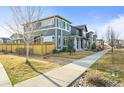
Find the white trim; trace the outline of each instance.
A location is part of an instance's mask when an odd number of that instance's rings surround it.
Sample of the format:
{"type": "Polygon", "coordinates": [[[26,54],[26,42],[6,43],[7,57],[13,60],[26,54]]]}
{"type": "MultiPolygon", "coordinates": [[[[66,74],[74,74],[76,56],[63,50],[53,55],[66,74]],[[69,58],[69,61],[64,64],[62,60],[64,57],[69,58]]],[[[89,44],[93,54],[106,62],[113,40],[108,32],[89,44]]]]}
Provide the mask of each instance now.
{"type": "MultiPolygon", "coordinates": [[[[58,27],[51,27],[51,28],[47,28],[47,29],[39,29],[39,30],[34,30],[33,32],[37,32],[37,31],[50,30],[50,29],[60,29],[60,30],[64,30],[66,31],[69,32],[69,30],[66,30],[58,27]]],[[[25,33],[31,32],[30,31],[25,31],[25,33]]],[[[71,30],[70,30],[71,31],[71,30]]]]}
{"type": "Polygon", "coordinates": [[[61,29],[61,50],[63,47],[63,31],[61,29]]]}
{"type": "Polygon", "coordinates": [[[57,29],[55,29],[55,38],[56,50],[57,48],[57,29]]]}

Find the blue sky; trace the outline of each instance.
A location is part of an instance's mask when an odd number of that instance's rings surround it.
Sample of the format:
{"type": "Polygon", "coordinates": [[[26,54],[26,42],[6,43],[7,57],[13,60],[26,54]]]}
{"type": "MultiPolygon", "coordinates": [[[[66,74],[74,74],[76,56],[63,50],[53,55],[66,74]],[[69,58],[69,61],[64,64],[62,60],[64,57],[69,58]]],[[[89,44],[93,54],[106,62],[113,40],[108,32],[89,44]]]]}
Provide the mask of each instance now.
{"type": "Polygon", "coordinates": [[[119,15],[123,15],[124,13],[124,7],[97,7],[99,6],[95,7],[94,6],[92,7],[88,7],[90,6],[84,7],[79,6],[77,7],[74,6],[70,7],[66,7],[62,6],[64,7],[48,7],[48,11],[50,8],[51,12],[52,10],[54,14],[59,14],[71,20],[74,25],[82,24],[86,24],[94,28],[97,26],[100,26],[106,23],[110,20],[113,19],[118,18],[119,15]]]}
{"type": "MultiPolygon", "coordinates": [[[[55,15],[53,14],[58,14],[68,19],[72,22],[73,25],[77,25],[86,24],[90,30],[91,29],[95,30],[99,33],[102,33],[99,30],[105,26],[109,24],[113,24],[112,22],[116,20],[121,20],[120,18],[124,16],[124,7],[119,6],[114,7],[114,6],[109,7],[105,6],[106,7],[102,6],[101,7],[99,6],[96,7],[92,6],[84,6],[86,7],[80,6],[48,6],[50,7],[45,7],[45,12],[44,16],[55,15]]],[[[6,21],[6,22],[10,20],[11,18],[11,12],[9,8],[7,7],[0,7],[0,20],[1,20],[0,22],[1,24],[6,21]]]]}

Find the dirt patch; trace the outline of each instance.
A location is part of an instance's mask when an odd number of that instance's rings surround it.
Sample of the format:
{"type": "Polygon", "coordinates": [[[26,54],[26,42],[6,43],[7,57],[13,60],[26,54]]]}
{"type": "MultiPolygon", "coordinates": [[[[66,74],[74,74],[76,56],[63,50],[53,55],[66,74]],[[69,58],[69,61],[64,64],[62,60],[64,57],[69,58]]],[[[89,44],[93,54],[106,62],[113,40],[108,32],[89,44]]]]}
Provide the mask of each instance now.
{"type": "Polygon", "coordinates": [[[57,63],[61,65],[65,65],[70,63],[76,60],[74,59],[69,58],[55,57],[49,57],[49,56],[45,58],[42,56],[33,56],[29,58],[31,58],[41,60],[52,62],[57,63]]]}
{"type": "MultiPolygon", "coordinates": [[[[28,58],[42,61],[47,61],[60,64],[61,65],[65,65],[71,63],[77,59],[65,58],[59,57],[45,56],[35,55],[33,55],[28,58]]],[[[24,56],[20,55],[18,55],[10,53],[6,54],[0,53],[0,55],[13,55],[19,57],[23,57],[24,59],[24,56]]]]}

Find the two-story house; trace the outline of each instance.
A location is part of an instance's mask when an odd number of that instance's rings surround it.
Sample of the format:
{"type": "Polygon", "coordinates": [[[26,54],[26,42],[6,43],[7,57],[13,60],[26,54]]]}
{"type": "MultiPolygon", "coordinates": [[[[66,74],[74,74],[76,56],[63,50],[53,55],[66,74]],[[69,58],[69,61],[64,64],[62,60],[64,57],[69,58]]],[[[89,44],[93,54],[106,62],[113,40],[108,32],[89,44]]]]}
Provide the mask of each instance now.
{"type": "Polygon", "coordinates": [[[75,37],[74,38],[74,46],[75,50],[81,50],[87,48],[87,44],[85,43],[87,43],[87,39],[86,35],[88,31],[86,25],[81,25],[79,26],[72,26],[71,31],[71,36],[75,37]]]}
{"type": "Polygon", "coordinates": [[[16,44],[20,44],[24,43],[24,39],[23,35],[18,33],[15,33],[10,36],[10,37],[13,42],[12,43],[16,44]]]}
{"type": "MultiPolygon", "coordinates": [[[[41,43],[54,42],[56,46],[56,49],[62,49],[63,47],[63,36],[69,35],[71,31],[71,22],[64,18],[58,15],[54,15],[56,16],[52,16],[45,18],[43,18],[43,19],[32,22],[33,25],[34,23],[33,33],[32,37],[34,38],[34,43],[41,43]]],[[[24,26],[25,33],[27,30],[28,32],[28,27],[26,26],[24,26]]]]}
{"type": "Polygon", "coordinates": [[[0,37],[0,44],[8,44],[12,43],[12,40],[10,38],[4,37],[0,37]]]}
{"type": "MultiPolygon", "coordinates": [[[[96,40],[96,37],[94,37],[95,35],[90,32],[88,32],[87,26],[85,25],[73,26],[70,21],[66,19],[61,16],[57,15],[53,15],[55,16],[52,16],[38,20],[34,21],[31,23],[33,27],[33,32],[31,32],[32,34],[31,39],[32,37],[33,41],[32,43],[39,44],[43,43],[47,43],[51,42],[55,43],[56,49],[59,50],[63,49],[63,47],[67,46],[69,41],[68,42],[68,37],[73,37],[74,39],[74,45],[73,43],[75,50],[82,50],[90,48],[91,44],[96,40]],[[87,34],[89,33],[89,37],[87,37],[87,34]],[[90,44],[90,45],[87,44],[91,43],[90,44]]],[[[24,32],[26,33],[30,33],[30,30],[27,24],[25,24],[24,27],[24,32]]],[[[15,37],[14,39],[16,40],[15,37]]],[[[21,40],[20,37],[19,39],[21,40]]]]}
{"type": "Polygon", "coordinates": [[[87,47],[88,49],[92,49],[92,47],[93,43],[97,44],[96,43],[97,36],[96,33],[95,33],[92,31],[91,31],[87,33],[87,47]]]}

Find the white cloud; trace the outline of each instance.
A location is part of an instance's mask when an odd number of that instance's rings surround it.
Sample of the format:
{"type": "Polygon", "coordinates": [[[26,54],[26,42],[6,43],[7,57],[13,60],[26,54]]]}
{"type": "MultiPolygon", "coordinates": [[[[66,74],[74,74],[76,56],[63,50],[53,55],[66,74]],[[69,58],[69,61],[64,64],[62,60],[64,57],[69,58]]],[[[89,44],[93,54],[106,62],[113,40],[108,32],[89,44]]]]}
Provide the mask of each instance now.
{"type": "Polygon", "coordinates": [[[110,26],[115,30],[113,31],[117,31],[118,34],[119,32],[119,37],[120,39],[124,39],[124,15],[118,15],[118,18],[110,20],[109,22],[100,27],[98,27],[98,31],[99,37],[100,39],[103,35],[105,38],[105,34],[107,30],[108,26],[110,26]]]}
{"type": "Polygon", "coordinates": [[[10,37],[11,34],[6,30],[0,26],[0,37],[10,37]]]}
{"type": "Polygon", "coordinates": [[[0,28],[0,37],[10,37],[10,33],[9,35],[8,32],[4,30],[1,30],[0,28]]]}

